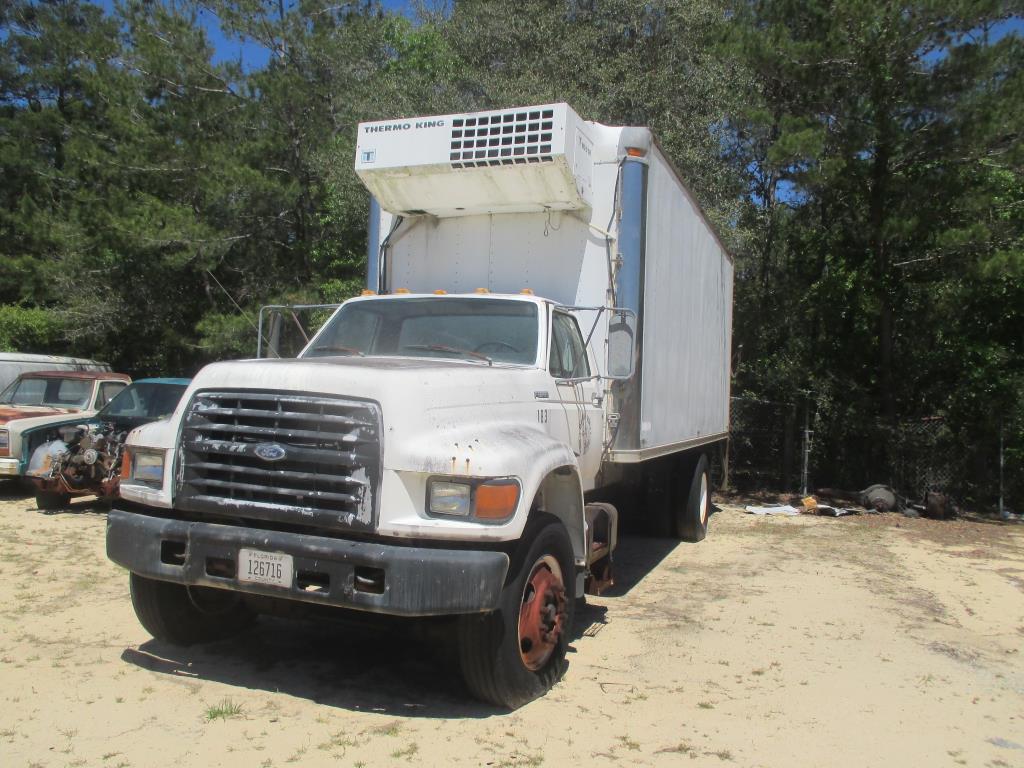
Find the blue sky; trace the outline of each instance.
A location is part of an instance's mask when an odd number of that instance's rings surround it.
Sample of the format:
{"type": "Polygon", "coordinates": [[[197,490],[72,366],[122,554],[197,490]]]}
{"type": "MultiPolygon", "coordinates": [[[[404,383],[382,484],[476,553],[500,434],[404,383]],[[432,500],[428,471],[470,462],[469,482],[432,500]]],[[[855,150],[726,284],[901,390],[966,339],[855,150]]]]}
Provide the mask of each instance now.
{"type": "MultiPolygon", "coordinates": [[[[227,36],[221,30],[215,15],[207,11],[200,11],[200,20],[215,50],[214,62],[241,59],[243,66],[246,70],[258,69],[265,65],[269,59],[269,52],[261,46],[250,41],[227,36]]],[[[383,7],[393,10],[407,10],[410,4],[408,0],[382,0],[383,7]]],[[[110,12],[113,8],[115,0],[88,0],[110,12]]],[[[286,9],[295,4],[290,0],[286,0],[286,9]]]]}

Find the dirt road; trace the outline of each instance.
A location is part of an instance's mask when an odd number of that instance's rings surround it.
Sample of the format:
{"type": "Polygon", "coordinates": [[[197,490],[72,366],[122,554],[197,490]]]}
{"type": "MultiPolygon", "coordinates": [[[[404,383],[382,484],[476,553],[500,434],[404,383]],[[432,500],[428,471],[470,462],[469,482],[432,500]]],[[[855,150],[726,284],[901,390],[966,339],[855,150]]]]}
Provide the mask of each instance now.
{"type": "Polygon", "coordinates": [[[634,537],[623,540],[617,564],[619,583],[612,595],[591,599],[579,620],[566,677],[549,695],[509,715],[468,701],[444,649],[400,631],[378,632],[265,619],[245,638],[202,649],[177,649],[152,641],[136,622],[127,593],[127,575],[104,559],[104,513],[81,504],[71,513],[43,515],[8,489],[0,505],[0,760],[3,766],[204,766],[365,765],[568,766],[573,764],[759,766],[1024,766],[1024,528],[1016,526],[910,520],[894,515],[838,519],[809,518],[758,519],[727,506],[712,518],[709,540],[697,546],[634,537]]]}

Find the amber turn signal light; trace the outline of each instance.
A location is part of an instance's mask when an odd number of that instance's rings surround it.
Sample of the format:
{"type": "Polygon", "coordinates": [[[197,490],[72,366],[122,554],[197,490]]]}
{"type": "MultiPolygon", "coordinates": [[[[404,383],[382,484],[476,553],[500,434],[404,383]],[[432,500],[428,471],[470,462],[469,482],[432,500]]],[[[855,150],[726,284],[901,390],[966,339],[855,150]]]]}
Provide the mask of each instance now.
{"type": "Polygon", "coordinates": [[[519,493],[519,487],[517,483],[509,481],[481,484],[476,489],[474,510],[476,518],[496,520],[510,517],[515,511],[517,505],[519,493]]]}

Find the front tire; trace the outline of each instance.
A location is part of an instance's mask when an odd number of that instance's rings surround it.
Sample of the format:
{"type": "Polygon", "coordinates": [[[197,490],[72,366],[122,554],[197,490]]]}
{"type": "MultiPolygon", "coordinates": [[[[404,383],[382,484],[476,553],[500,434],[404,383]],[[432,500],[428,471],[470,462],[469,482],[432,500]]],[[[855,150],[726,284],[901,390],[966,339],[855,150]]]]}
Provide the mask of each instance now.
{"type": "Polygon", "coordinates": [[[223,639],[238,633],[254,621],[254,614],[243,604],[237,593],[206,587],[197,587],[150,579],[131,572],[130,577],[130,590],[133,607],[141,624],[155,639],[176,645],[185,646],[223,639]]]}
{"type": "Polygon", "coordinates": [[[37,509],[43,511],[56,511],[64,509],[69,506],[71,497],[70,494],[48,491],[36,491],[35,498],[37,509]]]}
{"type": "Polygon", "coordinates": [[[571,544],[564,526],[553,518],[544,515],[544,520],[530,537],[531,526],[514,557],[496,610],[488,613],[461,616],[458,623],[458,648],[460,665],[466,685],[475,697],[500,707],[514,709],[542,695],[560,679],[566,668],[565,658],[575,609],[575,573],[571,544]]]}

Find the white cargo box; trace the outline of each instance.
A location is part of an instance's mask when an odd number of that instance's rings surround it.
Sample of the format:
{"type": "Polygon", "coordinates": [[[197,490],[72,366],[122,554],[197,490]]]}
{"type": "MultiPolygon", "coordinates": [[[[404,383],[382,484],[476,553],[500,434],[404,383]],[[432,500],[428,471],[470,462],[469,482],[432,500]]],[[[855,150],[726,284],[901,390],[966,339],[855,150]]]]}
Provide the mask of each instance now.
{"type": "MultiPolygon", "coordinates": [[[[375,290],[468,293],[480,288],[507,294],[527,289],[566,306],[631,308],[638,317],[637,368],[632,380],[614,383],[606,402],[610,462],[633,462],[724,439],[728,435],[733,271],[732,260],[696,202],[647,129],[610,127],[582,120],[565,104],[360,124],[356,171],[377,200],[371,211],[368,287],[375,290]]],[[[593,329],[590,344],[599,373],[606,371],[607,312],[576,310],[585,336],[593,329]]]]}

